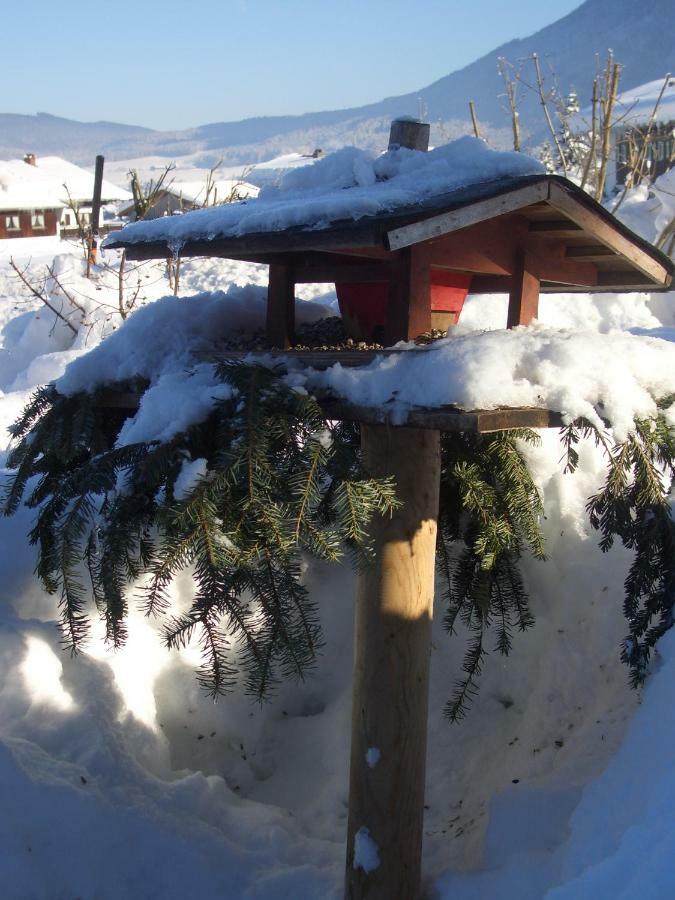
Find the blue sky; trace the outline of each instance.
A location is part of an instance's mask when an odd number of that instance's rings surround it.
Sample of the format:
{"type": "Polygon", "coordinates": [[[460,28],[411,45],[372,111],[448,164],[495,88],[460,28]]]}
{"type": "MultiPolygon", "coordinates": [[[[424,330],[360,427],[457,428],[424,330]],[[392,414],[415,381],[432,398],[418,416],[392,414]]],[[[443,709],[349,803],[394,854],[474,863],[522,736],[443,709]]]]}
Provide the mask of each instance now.
{"type": "Polygon", "coordinates": [[[290,114],[358,105],[416,90],[467,64],[506,41],[531,34],[580,6],[580,0],[518,0],[517,4],[500,0],[297,0],[222,0],[215,2],[156,0],[111,0],[90,6],[71,0],[26,0],[5,5],[2,16],[4,89],[0,95],[0,112],[28,113],[44,112],[85,121],[104,119],[162,129],[181,128],[254,116],[290,114]]]}

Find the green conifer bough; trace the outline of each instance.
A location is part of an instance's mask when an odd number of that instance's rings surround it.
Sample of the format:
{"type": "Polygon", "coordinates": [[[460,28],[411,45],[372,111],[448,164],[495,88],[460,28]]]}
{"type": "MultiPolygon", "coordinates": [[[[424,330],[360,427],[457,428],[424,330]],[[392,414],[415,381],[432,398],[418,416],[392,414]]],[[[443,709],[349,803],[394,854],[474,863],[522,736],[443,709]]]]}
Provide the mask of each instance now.
{"type": "MultiPolygon", "coordinates": [[[[51,385],[38,390],[14,427],[3,513],[14,514],[22,501],[37,512],[30,539],[38,548],[37,574],[48,592],[58,594],[65,642],[76,652],[86,640],[93,606],[105,620],[107,640],[116,648],[124,643],[129,587],[140,580],[140,597],[147,613],[160,618],[167,647],[182,646],[197,633],[203,653],[199,682],[214,697],[238,686],[260,699],[270,696],[280,679],[303,676],[315,661],[323,640],[316,607],[301,578],[303,555],[336,562],[348,552],[356,565],[369,565],[368,523],[374,515],[388,515],[398,502],[392,481],[371,478],[362,466],[358,425],[327,420],[316,401],[287,387],[277,371],[257,365],[227,363],[216,367],[217,376],[233,390],[231,399],[217,401],[207,419],[166,441],[115,445],[125,414],[106,407],[106,391],[63,397],[51,385]],[[171,617],[169,590],[175,576],[191,566],[195,591],[188,611],[171,617]],[[205,459],[206,473],[185,496],[177,496],[176,483],[186,461],[205,459]]],[[[518,562],[524,550],[544,559],[540,521],[543,505],[519,447],[539,442],[536,432],[520,430],[480,436],[443,434],[437,560],[447,630],[452,634],[459,618],[470,631],[463,676],[446,708],[451,721],[462,717],[473,695],[486,651],[493,648],[506,655],[511,649],[513,632],[534,624],[518,562]]],[[[675,445],[662,415],[637,425],[627,440],[617,446],[587,422],[577,422],[562,431],[568,470],[576,468],[578,441],[592,438],[606,450],[608,473],[605,488],[588,502],[590,523],[599,530],[604,551],[616,537],[636,553],[626,584],[625,610],[630,632],[622,651],[636,684],[645,676],[651,647],[670,625],[675,586],[675,534],[667,498],[673,478],[675,445]]],[[[140,385],[116,385],[117,389],[138,390],[140,385]]]]}

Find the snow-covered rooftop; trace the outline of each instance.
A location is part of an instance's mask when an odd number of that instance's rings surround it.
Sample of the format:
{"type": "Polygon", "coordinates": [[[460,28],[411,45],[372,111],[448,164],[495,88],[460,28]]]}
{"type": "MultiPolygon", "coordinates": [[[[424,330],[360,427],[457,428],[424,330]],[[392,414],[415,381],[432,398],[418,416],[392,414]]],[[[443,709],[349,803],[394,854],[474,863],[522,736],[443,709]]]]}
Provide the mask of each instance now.
{"type": "MultiPolygon", "coordinates": [[[[60,189],[65,183],[73,199],[79,201],[91,201],[93,195],[94,179],[94,173],[56,156],[37,157],[35,168],[55,182],[60,189]]],[[[119,200],[126,200],[131,198],[130,192],[103,178],[101,200],[105,202],[119,200]]]]}
{"type": "Polygon", "coordinates": [[[50,178],[22,160],[14,160],[4,161],[0,160],[0,209],[10,210],[44,208],[60,208],[65,205],[62,199],[63,190],[50,178]]]}
{"type": "Polygon", "coordinates": [[[277,184],[287,171],[311,165],[323,157],[322,153],[315,157],[293,152],[278,156],[260,163],[256,163],[247,173],[246,178],[253,184],[260,187],[270,184],[277,184]]]}
{"type": "MultiPolygon", "coordinates": [[[[60,208],[67,204],[69,191],[73,200],[80,202],[91,202],[93,194],[94,178],[93,174],[59,157],[37,157],[36,165],[31,165],[22,160],[0,161],[0,209],[60,208]]],[[[102,202],[131,199],[131,195],[126,191],[105,180],[102,187],[102,202]]]]}
{"type": "Polygon", "coordinates": [[[277,185],[264,185],[258,198],[189,213],[185,215],[132,223],[107,241],[108,245],[120,241],[127,244],[162,240],[178,251],[188,241],[282,231],[294,227],[322,229],[337,221],[354,220],[391,212],[428,201],[462,187],[544,173],[540,163],[521,153],[493,151],[481,140],[465,137],[428,152],[421,152],[402,148],[379,155],[351,147],[344,148],[302,167],[292,169],[284,174],[277,185]]]}
{"type": "MultiPolygon", "coordinates": [[[[234,190],[241,197],[256,197],[260,188],[247,182],[235,179],[219,179],[214,181],[209,199],[212,203],[215,197],[216,202],[227,200],[234,190]]],[[[180,196],[193,203],[201,204],[205,202],[207,186],[205,180],[172,181],[167,188],[172,193],[180,196]]]]}
{"type": "Polygon", "coordinates": [[[660,94],[663,89],[663,94],[659,103],[656,118],[658,122],[665,123],[675,120],[675,77],[669,76],[664,89],[665,78],[660,78],[624,92],[617,97],[617,111],[616,118],[620,120],[620,125],[637,125],[646,124],[651,117],[660,94]]]}

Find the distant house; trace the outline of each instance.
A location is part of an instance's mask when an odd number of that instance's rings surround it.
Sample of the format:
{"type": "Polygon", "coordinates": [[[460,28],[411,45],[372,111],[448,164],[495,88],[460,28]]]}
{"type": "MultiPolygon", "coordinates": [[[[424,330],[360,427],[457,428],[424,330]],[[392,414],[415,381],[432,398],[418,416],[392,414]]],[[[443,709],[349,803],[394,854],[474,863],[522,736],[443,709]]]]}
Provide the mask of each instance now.
{"type": "MultiPolygon", "coordinates": [[[[149,219],[186,212],[208,205],[214,205],[223,202],[257,196],[259,188],[245,181],[230,179],[221,179],[213,182],[207,195],[207,181],[173,181],[158,191],[155,201],[144,218],[149,219]]],[[[129,203],[120,207],[119,216],[134,220],[136,215],[134,203],[129,203]]]]}
{"type": "Polygon", "coordinates": [[[664,90],[664,79],[662,78],[625,92],[618,97],[616,117],[619,123],[614,127],[612,137],[615,150],[615,170],[607,183],[607,188],[624,185],[632,172],[637,155],[643,151],[651,117],[660,93],[663,90],[646,150],[644,171],[653,180],[675,164],[675,78],[669,78],[664,90]]]}
{"type": "MultiPolygon", "coordinates": [[[[65,196],[62,198],[67,207],[71,202],[78,210],[81,221],[86,226],[91,222],[91,207],[94,185],[94,174],[59,157],[49,156],[36,159],[31,163],[39,172],[52,180],[65,196]]],[[[129,191],[114,184],[104,178],[102,184],[101,202],[103,206],[114,203],[127,203],[132,196],[129,191]]],[[[61,214],[60,225],[61,234],[65,236],[77,234],[78,227],[74,212],[71,208],[65,208],[61,214]]],[[[107,232],[105,217],[99,227],[101,233],[107,232]]]]}
{"type": "Polygon", "coordinates": [[[0,161],[0,239],[41,236],[53,236],[59,234],[59,221],[65,205],[61,197],[62,191],[58,191],[53,183],[38,172],[33,165],[28,165],[22,160],[0,161]]]}
{"type": "MultiPolygon", "coordinates": [[[[78,209],[81,222],[86,225],[90,222],[94,178],[93,174],[58,157],[46,157],[37,159],[33,154],[27,154],[23,160],[0,161],[0,238],[68,235],[77,235],[78,225],[74,211],[70,205],[78,209]]],[[[129,192],[104,179],[102,189],[102,205],[127,201],[131,196],[129,192]]],[[[103,234],[109,230],[104,217],[100,230],[103,234]]]]}

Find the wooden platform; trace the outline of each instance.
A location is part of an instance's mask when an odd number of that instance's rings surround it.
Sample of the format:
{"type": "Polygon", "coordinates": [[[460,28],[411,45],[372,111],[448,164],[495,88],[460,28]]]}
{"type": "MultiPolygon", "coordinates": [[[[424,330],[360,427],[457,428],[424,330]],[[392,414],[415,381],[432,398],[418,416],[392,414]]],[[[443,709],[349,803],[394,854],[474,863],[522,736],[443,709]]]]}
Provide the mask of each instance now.
{"type": "MultiPolygon", "coordinates": [[[[371,425],[387,425],[393,427],[411,427],[448,432],[484,433],[521,428],[560,428],[563,424],[562,415],[558,412],[536,407],[506,407],[467,410],[454,406],[430,407],[416,406],[403,409],[399,403],[396,407],[386,404],[374,407],[351,404],[328,394],[316,397],[328,419],[355,421],[371,425]]],[[[322,371],[337,363],[352,368],[369,365],[377,358],[408,353],[428,353],[432,348],[428,345],[408,349],[325,351],[248,351],[206,352],[196,355],[202,361],[216,363],[238,362],[263,356],[281,366],[290,363],[322,371]]],[[[105,396],[103,404],[106,408],[133,411],[139,407],[142,392],[118,391],[111,389],[105,396]]]]}
{"type": "Polygon", "coordinates": [[[327,418],[349,421],[355,421],[371,425],[383,424],[393,427],[410,427],[456,433],[486,433],[523,428],[560,428],[563,424],[562,414],[542,408],[524,407],[501,407],[491,410],[466,410],[453,406],[446,406],[433,408],[413,407],[408,410],[405,421],[400,421],[402,414],[400,406],[395,412],[382,407],[366,407],[348,404],[331,398],[317,398],[327,418]]]}

